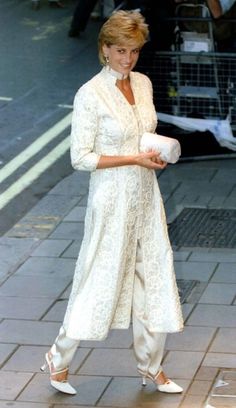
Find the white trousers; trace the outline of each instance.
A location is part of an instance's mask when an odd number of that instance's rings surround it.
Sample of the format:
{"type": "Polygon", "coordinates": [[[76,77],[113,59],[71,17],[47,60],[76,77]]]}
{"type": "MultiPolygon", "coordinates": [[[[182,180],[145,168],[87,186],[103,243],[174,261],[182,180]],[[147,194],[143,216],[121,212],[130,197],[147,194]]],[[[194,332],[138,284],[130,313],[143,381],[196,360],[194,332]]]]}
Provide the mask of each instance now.
{"type": "MultiPolygon", "coordinates": [[[[136,264],[134,281],[133,304],[132,318],[133,322],[134,355],[137,361],[137,366],[138,370],[144,373],[148,373],[155,376],[161,368],[161,363],[163,356],[166,337],[165,333],[150,332],[147,327],[147,320],[145,314],[145,291],[143,273],[142,250],[140,241],[139,240],[137,248],[136,264]]],[[[57,372],[69,366],[79,345],[79,340],[72,339],[66,336],[65,328],[62,326],[56,339],[51,349],[53,365],[57,372]]]]}

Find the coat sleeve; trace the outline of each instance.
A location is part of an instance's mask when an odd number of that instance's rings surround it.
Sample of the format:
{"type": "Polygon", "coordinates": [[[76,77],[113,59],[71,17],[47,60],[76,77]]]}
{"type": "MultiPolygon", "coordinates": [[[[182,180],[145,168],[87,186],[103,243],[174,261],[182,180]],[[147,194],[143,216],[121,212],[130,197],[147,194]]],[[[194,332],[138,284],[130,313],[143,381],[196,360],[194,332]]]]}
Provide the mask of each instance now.
{"type": "Polygon", "coordinates": [[[83,85],[76,94],[74,101],[74,107],[72,116],[70,154],[72,167],[77,170],[95,171],[99,160],[100,156],[94,152],[94,147],[97,130],[97,108],[93,92],[83,85]]]}

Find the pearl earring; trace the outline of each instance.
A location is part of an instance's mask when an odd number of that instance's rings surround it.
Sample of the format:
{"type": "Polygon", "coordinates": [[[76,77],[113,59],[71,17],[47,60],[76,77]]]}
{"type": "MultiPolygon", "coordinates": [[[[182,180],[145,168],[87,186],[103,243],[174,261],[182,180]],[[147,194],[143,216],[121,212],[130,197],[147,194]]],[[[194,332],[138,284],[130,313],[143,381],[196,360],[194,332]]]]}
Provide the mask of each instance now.
{"type": "Polygon", "coordinates": [[[107,65],[109,64],[109,57],[107,56],[105,56],[105,60],[107,65]]]}

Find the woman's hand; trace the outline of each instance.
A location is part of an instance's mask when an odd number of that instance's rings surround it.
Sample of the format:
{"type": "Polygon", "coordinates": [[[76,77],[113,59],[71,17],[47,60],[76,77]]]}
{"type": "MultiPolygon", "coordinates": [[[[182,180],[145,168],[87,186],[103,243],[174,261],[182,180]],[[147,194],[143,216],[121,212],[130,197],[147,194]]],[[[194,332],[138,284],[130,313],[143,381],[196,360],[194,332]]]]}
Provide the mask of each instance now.
{"type": "Polygon", "coordinates": [[[160,159],[160,153],[153,151],[143,153],[139,153],[135,155],[125,156],[107,156],[101,155],[99,161],[97,165],[97,169],[103,169],[116,167],[130,165],[138,165],[149,169],[160,170],[166,167],[167,163],[160,159]]]}
{"type": "Polygon", "coordinates": [[[140,153],[135,156],[135,160],[136,164],[149,169],[163,169],[167,166],[167,162],[163,161],[160,157],[160,153],[158,153],[154,151],[149,151],[151,152],[140,153]]]}

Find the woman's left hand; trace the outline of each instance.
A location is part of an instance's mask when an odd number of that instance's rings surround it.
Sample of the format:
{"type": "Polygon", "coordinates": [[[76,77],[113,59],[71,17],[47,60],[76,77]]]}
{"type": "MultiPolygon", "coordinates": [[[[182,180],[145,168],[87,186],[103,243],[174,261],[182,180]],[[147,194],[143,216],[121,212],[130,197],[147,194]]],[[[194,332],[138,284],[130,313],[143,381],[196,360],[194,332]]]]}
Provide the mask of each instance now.
{"type": "Polygon", "coordinates": [[[167,162],[163,161],[160,157],[159,155],[154,157],[152,159],[150,159],[161,167],[158,168],[163,169],[167,166],[167,162]]]}

